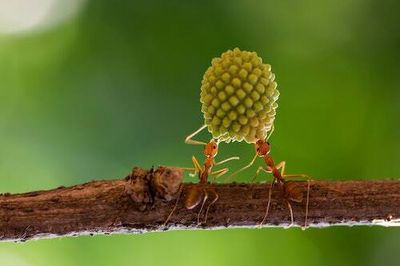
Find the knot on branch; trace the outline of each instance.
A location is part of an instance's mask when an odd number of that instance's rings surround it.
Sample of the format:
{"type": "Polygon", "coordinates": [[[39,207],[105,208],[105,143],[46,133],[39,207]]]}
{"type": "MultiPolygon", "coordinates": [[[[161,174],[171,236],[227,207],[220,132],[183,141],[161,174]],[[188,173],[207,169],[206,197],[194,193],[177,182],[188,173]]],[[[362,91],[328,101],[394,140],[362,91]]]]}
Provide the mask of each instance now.
{"type": "Polygon", "coordinates": [[[154,169],[146,170],[137,167],[133,168],[132,172],[126,177],[125,192],[141,211],[145,211],[148,207],[153,205],[156,199],[160,199],[166,201],[170,201],[176,198],[179,193],[183,178],[183,170],[179,168],[168,168],[160,166],[155,171],[154,169]]]}

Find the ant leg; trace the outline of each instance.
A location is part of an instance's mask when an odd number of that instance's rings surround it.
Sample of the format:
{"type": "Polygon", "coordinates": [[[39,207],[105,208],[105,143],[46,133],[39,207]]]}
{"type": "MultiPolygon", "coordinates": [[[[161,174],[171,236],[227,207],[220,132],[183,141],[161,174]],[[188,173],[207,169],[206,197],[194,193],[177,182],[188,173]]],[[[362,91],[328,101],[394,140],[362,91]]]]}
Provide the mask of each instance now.
{"type": "Polygon", "coordinates": [[[289,228],[293,226],[294,222],[294,217],[292,207],[289,201],[287,199],[286,202],[290,212],[291,222],[289,226],[286,227],[289,228]]]}
{"type": "Polygon", "coordinates": [[[193,176],[192,177],[199,173],[200,173],[204,170],[203,169],[201,165],[195,156],[193,154],[192,158],[192,162],[194,166],[194,172],[189,176],[193,176]]]}
{"type": "Polygon", "coordinates": [[[224,169],[217,170],[211,173],[210,172],[210,176],[213,176],[213,182],[215,182],[217,178],[218,178],[228,172],[230,170],[227,168],[222,168],[224,169]]]}
{"type": "Polygon", "coordinates": [[[252,166],[254,163],[258,155],[256,153],[255,155],[249,164],[243,167],[235,172],[227,178],[229,182],[234,176],[235,176],[239,173],[248,168],[252,166]]]}
{"type": "Polygon", "coordinates": [[[241,158],[237,156],[233,156],[235,157],[231,157],[223,160],[219,162],[216,162],[214,165],[216,166],[227,162],[233,160],[238,160],[241,158]]]}
{"type": "Polygon", "coordinates": [[[298,177],[311,180],[311,179],[308,175],[304,174],[285,174],[285,168],[286,162],[284,161],[282,161],[276,165],[276,168],[282,170],[280,171],[282,176],[282,177],[287,178],[294,178],[298,177]]]}
{"type": "Polygon", "coordinates": [[[307,227],[308,220],[309,204],[309,200],[311,184],[311,181],[313,181],[308,175],[302,174],[291,174],[289,175],[283,175],[284,178],[295,178],[299,177],[307,179],[307,188],[306,205],[305,216],[304,225],[302,228],[304,231],[307,227]]]}
{"type": "MultiPolygon", "coordinates": [[[[298,177],[302,178],[307,179],[307,190],[306,207],[305,216],[304,227],[302,227],[303,230],[307,228],[307,224],[309,205],[310,183],[312,180],[308,175],[304,174],[284,174],[286,161],[283,161],[276,165],[277,170],[278,169],[281,169],[281,173],[282,177],[287,178],[298,178],[298,177]]],[[[293,214],[291,206],[289,202],[287,201],[289,209],[291,213],[291,223],[290,227],[293,223],[293,214]]]]}
{"type": "Polygon", "coordinates": [[[229,169],[227,168],[222,168],[224,169],[217,170],[209,174],[215,176],[217,178],[223,175],[229,171],[229,169]]]}
{"type": "Polygon", "coordinates": [[[275,178],[271,183],[269,190],[268,201],[266,209],[264,216],[262,220],[259,224],[260,227],[264,224],[268,215],[270,206],[271,199],[272,195],[272,190],[275,182],[275,178]]]}
{"type": "MultiPolygon", "coordinates": [[[[216,179],[217,178],[223,175],[229,171],[229,169],[228,168],[224,168],[219,170],[218,170],[211,173],[212,174],[209,174],[214,176],[213,181],[214,183],[216,179]]],[[[237,157],[231,157],[216,163],[213,165],[219,165],[227,162],[231,160],[237,160],[241,158],[237,157]]]]}
{"type": "Polygon", "coordinates": [[[271,171],[266,169],[261,166],[259,166],[256,172],[256,173],[253,178],[251,182],[252,183],[254,183],[259,174],[260,171],[263,171],[267,173],[272,173],[271,171]]]}
{"type": "Polygon", "coordinates": [[[193,171],[193,173],[189,173],[189,175],[193,177],[194,176],[199,173],[203,171],[201,164],[199,162],[195,156],[193,154],[192,158],[192,162],[194,167],[189,168],[187,167],[176,167],[184,170],[189,171],[193,171]]]}
{"type": "Polygon", "coordinates": [[[172,210],[163,224],[163,227],[165,227],[175,211],[179,202],[182,192],[183,188],[183,184],[181,184],[179,188],[179,193],[175,204],[172,210]]]}
{"type": "Polygon", "coordinates": [[[312,180],[308,175],[304,174],[284,174],[286,175],[281,175],[285,178],[303,178],[308,180],[312,180]]]}
{"type": "Polygon", "coordinates": [[[193,140],[192,138],[208,126],[206,125],[204,125],[197,130],[185,138],[185,142],[186,144],[197,145],[206,145],[207,143],[199,141],[193,140]]]}
{"type": "Polygon", "coordinates": [[[284,161],[282,161],[275,166],[277,170],[278,169],[279,170],[280,168],[281,172],[280,170],[282,176],[284,176],[286,162],[284,161]]]}
{"type": "Polygon", "coordinates": [[[208,198],[208,194],[206,190],[207,189],[203,189],[203,193],[204,195],[202,204],[197,216],[197,223],[199,226],[200,222],[200,216],[206,202],[208,198]]]}
{"type": "Polygon", "coordinates": [[[304,230],[307,228],[308,219],[307,221],[308,218],[309,204],[310,185],[310,179],[308,179],[307,182],[308,183],[307,190],[306,207],[305,218],[304,225],[305,226],[301,228],[304,230]]]}
{"type": "Polygon", "coordinates": [[[213,201],[209,204],[206,210],[204,222],[205,224],[207,221],[208,215],[210,207],[219,199],[219,195],[215,192],[217,191],[212,190],[212,192],[213,192],[215,196],[213,201]]]}
{"type": "Polygon", "coordinates": [[[177,167],[185,171],[189,171],[189,176],[190,176],[192,177],[196,175],[196,173],[197,173],[195,168],[191,167],[192,168],[186,167],[177,167]]]}

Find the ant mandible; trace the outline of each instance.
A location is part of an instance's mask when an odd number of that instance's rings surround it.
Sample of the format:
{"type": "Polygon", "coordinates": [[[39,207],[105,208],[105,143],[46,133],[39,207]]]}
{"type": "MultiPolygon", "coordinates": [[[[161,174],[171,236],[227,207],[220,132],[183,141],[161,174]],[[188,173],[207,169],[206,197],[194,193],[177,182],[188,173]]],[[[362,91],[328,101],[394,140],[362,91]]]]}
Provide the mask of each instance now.
{"type": "Polygon", "coordinates": [[[301,203],[303,200],[303,194],[298,184],[291,182],[286,180],[286,178],[295,178],[297,177],[306,178],[308,183],[307,188],[306,208],[305,215],[304,228],[307,228],[308,210],[309,202],[310,180],[309,176],[302,174],[285,174],[285,166],[286,162],[282,161],[276,165],[270,153],[271,146],[269,142],[267,141],[273,132],[275,127],[272,126],[271,130],[268,136],[264,139],[260,138],[255,143],[255,147],[256,153],[255,155],[249,164],[235,172],[230,176],[232,177],[244,170],[252,166],[255,161],[257,157],[263,158],[266,164],[266,167],[261,166],[257,168],[256,174],[253,179],[253,182],[261,171],[273,174],[274,179],[271,183],[269,190],[267,207],[263,218],[259,225],[264,224],[268,215],[270,206],[272,191],[275,182],[283,192],[283,196],[290,212],[291,222],[290,226],[294,224],[293,210],[290,201],[301,203]]]}
{"type": "MultiPolygon", "coordinates": [[[[184,197],[184,205],[186,209],[190,210],[195,208],[201,204],[201,206],[197,216],[197,223],[200,224],[200,217],[206,203],[209,198],[209,194],[214,195],[207,207],[204,218],[204,223],[206,223],[209,210],[212,205],[220,198],[214,188],[209,187],[208,176],[214,176],[214,179],[219,177],[228,172],[229,168],[224,168],[214,171],[212,171],[213,166],[217,166],[232,160],[238,160],[240,157],[231,157],[219,162],[214,161],[218,151],[219,139],[212,139],[207,143],[191,139],[205,128],[207,128],[205,124],[193,133],[186,137],[185,144],[204,145],[204,149],[203,151],[205,158],[204,164],[202,167],[201,165],[195,156],[192,156],[192,161],[195,168],[181,168],[187,170],[194,171],[192,175],[198,174],[199,179],[199,183],[190,185],[185,192],[184,197]]],[[[175,206],[164,224],[166,224],[174,211],[180,198],[179,195],[175,206]]]]}

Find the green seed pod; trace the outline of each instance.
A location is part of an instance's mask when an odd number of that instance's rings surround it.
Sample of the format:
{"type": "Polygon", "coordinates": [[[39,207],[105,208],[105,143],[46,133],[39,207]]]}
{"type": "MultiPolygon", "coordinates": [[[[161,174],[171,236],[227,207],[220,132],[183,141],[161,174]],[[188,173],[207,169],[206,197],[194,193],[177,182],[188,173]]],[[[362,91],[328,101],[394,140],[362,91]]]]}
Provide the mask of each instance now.
{"type": "Polygon", "coordinates": [[[220,58],[214,58],[211,65],[204,74],[201,89],[201,95],[202,111],[204,115],[205,123],[213,137],[226,142],[244,140],[249,143],[253,143],[260,139],[264,139],[267,133],[272,127],[274,121],[279,93],[277,89],[277,84],[274,80],[275,76],[271,71],[271,66],[267,64],[263,64],[261,58],[254,52],[242,51],[237,48],[233,50],[229,50],[223,53],[220,58]]]}

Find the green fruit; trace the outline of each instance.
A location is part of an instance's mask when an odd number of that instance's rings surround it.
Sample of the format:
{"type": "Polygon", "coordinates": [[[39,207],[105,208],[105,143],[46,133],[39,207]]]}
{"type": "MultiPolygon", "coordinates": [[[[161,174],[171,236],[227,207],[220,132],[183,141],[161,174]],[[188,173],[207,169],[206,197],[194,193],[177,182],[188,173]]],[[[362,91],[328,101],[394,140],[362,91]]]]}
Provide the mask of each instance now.
{"type": "Polygon", "coordinates": [[[237,48],[233,50],[229,50],[223,53],[220,58],[214,58],[211,65],[204,74],[201,89],[201,96],[202,110],[206,124],[210,133],[218,140],[227,142],[244,140],[249,143],[253,143],[260,139],[264,139],[268,131],[271,130],[275,117],[279,92],[277,89],[277,84],[274,80],[275,76],[271,71],[271,66],[267,64],[263,64],[261,58],[254,52],[242,51],[237,48]]]}

